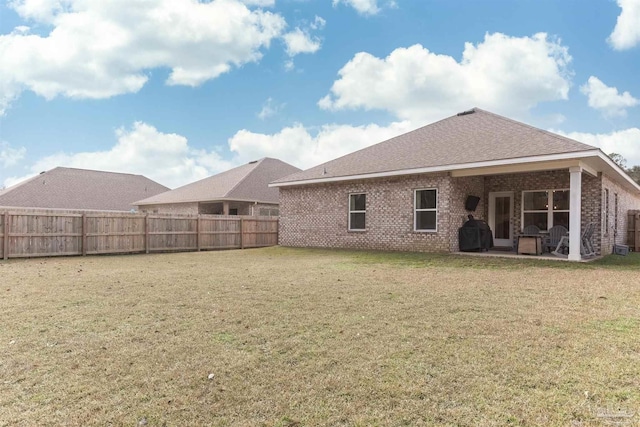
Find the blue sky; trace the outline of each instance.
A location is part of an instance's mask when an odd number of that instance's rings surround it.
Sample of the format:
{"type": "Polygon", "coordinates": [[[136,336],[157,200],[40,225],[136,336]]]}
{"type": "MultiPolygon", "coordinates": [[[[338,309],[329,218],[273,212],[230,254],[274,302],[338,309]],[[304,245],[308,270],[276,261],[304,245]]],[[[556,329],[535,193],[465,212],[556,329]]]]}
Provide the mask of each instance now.
{"type": "Polygon", "coordinates": [[[622,154],[630,166],[640,164],[640,0],[491,1],[365,0],[111,0],[6,0],[0,3],[0,188],[45,170],[65,166],[142,174],[173,188],[264,156],[279,158],[304,169],[472,107],[479,107],[622,154]]]}

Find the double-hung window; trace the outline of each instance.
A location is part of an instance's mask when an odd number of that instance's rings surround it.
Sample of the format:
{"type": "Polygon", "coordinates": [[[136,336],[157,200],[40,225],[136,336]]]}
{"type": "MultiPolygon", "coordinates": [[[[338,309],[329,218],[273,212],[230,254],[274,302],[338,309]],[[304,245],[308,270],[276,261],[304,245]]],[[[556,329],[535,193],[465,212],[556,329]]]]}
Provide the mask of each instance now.
{"type": "Polygon", "coordinates": [[[415,190],[414,203],[414,230],[429,232],[437,231],[437,189],[421,189],[415,190]]]}
{"type": "Polygon", "coordinates": [[[561,225],[569,229],[569,217],[570,191],[566,189],[561,189],[557,190],[549,190],[523,191],[522,216],[522,227],[533,225],[537,226],[540,230],[548,230],[556,225],[561,225]]]}
{"type": "Polygon", "coordinates": [[[348,229],[351,231],[362,231],[366,230],[366,194],[362,193],[356,194],[349,194],[349,220],[348,229]]]}

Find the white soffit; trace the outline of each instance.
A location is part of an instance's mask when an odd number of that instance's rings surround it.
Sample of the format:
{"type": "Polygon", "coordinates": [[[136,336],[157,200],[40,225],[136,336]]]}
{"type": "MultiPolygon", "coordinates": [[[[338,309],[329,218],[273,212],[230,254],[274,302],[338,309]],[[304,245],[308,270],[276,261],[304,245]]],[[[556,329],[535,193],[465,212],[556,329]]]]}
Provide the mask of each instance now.
{"type": "Polygon", "coordinates": [[[480,168],[474,168],[451,171],[451,177],[465,177],[472,176],[493,175],[543,171],[561,169],[567,169],[573,167],[580,167],[586,172],[597,177],[597,171],[587,164],[577,159],[571,160],[564,160],[548,161],[519,164],[512,164],[480,168]]]}

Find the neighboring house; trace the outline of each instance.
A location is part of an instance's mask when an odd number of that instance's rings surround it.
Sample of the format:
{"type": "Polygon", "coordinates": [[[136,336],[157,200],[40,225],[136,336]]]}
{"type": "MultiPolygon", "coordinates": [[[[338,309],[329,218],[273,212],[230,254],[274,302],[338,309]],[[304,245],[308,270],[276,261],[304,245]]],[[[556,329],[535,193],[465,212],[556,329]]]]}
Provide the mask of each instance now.
{"type": "Polygon", "coordinates": [[[580,233],[589,222],[597,224],[593,239],[597,253],[611,253],[613,243],[623,243],[627,235],[627,210],[640,208],[640,186],[599,149],[480,109],[473,109],[274,182],[272,186],[280,188],[280,244],[286,246],[356,248],[417,251],[458,251],[458,229],[467,218],[465,202],[469,195],[481,197],[474,217],[487,220],[493,232],[495,246],[513,247],[517,236],[526,225],[535,224],[545,231],[558,223],[570,229],[570,260],[581,259],[579,247],[580,233]]]}
{"type": "Polygon", "coordinates": [[[244,215],[259,216],[278,216],[279,192],[277,188],[270,188],[268,184],[273,181],[284,176],[301,171],[300,169],[277,159],[263,158],[210,177],[197,181],[156,196],[135,202],[141,212],[164,213],[198,214],[244,215]]]}
{"type": "Polygon", "coordinates": [[[0,191],[0,207],[18,207],[52,209],[87,210],[130,211],[133,207],[132,203],[137,200],[166,192],[168,188],[141,175],[128,174],[61,167],[57,167],[5,189],[0,191]]]}

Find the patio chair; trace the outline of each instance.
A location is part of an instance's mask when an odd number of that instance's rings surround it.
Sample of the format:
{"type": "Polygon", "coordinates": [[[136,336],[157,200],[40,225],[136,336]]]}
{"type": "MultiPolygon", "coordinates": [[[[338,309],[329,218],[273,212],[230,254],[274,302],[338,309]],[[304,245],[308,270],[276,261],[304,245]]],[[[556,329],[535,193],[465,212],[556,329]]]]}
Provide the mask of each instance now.
{"type": "Polygon", "coordinates": [[[545,251],[551,252],[557,248],[558,244],[563,236],[567,235],[568,229],[561,225],[557,225],[552,227],[549,231],[548,235],[545,239],[544,244],[545,251]]]}
{"type": "Polygon", "coordinates": [[[522,235],[529,236],[536,236],[540,234],[540,228],[534,225],[529,225],[525,227],[524,227],[522,235]]]}
{"type": "MultiPolygon", "coordinates": [[[[580,254],[587,257],[596,255],[594,249],[593,245],[592,240],[593,233],[595,229],[595,223],[588,223],[583,232],[580,239],[580,254]]],[[[566,257],[565,250],[568,254],[569,246],[569,235],[567,234],[564,236],[562,236],[555,249],[552,253],[557,256],[566,257]]]]}
{"type": "Polygon", "coordinates": [[[581,254],[585,256],[594,256],[596,255],[593,244],[592,240],[593,234],[595,230],[595,223],[588,223],[583,234],[581,238],[581,254]]]}

